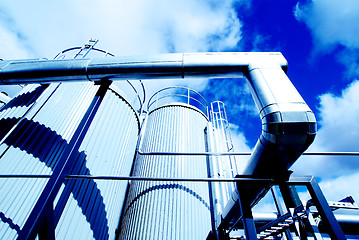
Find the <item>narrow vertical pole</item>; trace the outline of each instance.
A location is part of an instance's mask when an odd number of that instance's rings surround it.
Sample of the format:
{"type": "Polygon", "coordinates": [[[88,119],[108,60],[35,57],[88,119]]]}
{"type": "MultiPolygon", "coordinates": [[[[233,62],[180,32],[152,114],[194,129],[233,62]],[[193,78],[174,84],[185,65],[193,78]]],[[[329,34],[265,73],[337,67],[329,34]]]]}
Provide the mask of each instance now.
{"type": "MultiPolygon", "coordinates": [[[[297,215],[297,209],[302,209],[302,205],[298,195],[294,186],[290,186],[286,183],[283,183],[279,185],[280,190],[282,194],[284,202],[288,211],[293,216],[291,217],[296,217],[297,215]]],[[[299,235],[301,239],[307,239],[307,233],[303,231],[302,227],[303,223],[299,220],[295,220],[295,224],[296,234],[298,237],[299,235]]]]}
{"type": "MultiPolygon", "coordinates": [[[[219,239],[217,237],[217,232],[215,226],[215,220],[214,201],[212,184],[214,183],[208,182],[209,194],[210,209],[212,233],[212,237],[215,237],[215,239],[219,239]]],[[[210,157],[208,156],[206,156],[207,168],[207,177],[210,178],[212,177],[211,171],[212,173],[210,157]]],[[[204,129],[205,143],[205,149],[207,153],[209,149],[209,145],[208,140],[209,142],[208,133],[208,127],[204,129]]]]}
{"type": "Polygon", "coordinates": [[[55,240],[55,232],[54,217],[53,204],[49,204],[47,211],[47,215],[44,220],[41,226],[38,234],[39,238],[39,240],[55,240]]]}
{"type": "Polygon", "coordinates": [[[240,209],[241,212],[244,229],[245,231],[246,239],[253,240],[257,240],[257,234],[255,226],[251,209],[250,204],[246,196],[246,190],[245,186],[242,185],[244,184],[237,183],[237,185],[239,196],[238,202],[240,209]]]}
{"type": "MultiPolygon", "coordinates": [[[[271,191],[276,207],[278,212],[280,216],[283,216],[285,213],[281,204],[279,200],[279,197],[276,189],[274,185],[271,189],[271,191]]],[[[293,239],[289,229],[286,229],[285,231],[285,235],[287,240],[291,240],[293,239]]]]}
{"type": "Polygon", "coordinates": [[[61,186],[65,179],[65,177],[68,173],[73,165],[78,152],[78,150],[94,118],[101,103],[110,84],[110,81],[105,80],[100,87],[93,99],[87,111],[78,126],[73,136],[61,157],[60,157],[51,177],[50,178],[26,221],[17,239],[20,240],[35,239],[45,219],[49,217],[50,206],[52,207],[55,198],[61,186]]]}
{"type": "Polygon", "coordinates": [[[319,213],[322,218],[324,223],[328,225],[329,229],[329,234],[332,240],[333,239],[342,240],[346,239],[346,238],[342,230],[326,200],[324,195],[321,190],[318,183],[317,182],[313,176],[310,181],[307,185],[308,190],[317,209],[319,213]]]}

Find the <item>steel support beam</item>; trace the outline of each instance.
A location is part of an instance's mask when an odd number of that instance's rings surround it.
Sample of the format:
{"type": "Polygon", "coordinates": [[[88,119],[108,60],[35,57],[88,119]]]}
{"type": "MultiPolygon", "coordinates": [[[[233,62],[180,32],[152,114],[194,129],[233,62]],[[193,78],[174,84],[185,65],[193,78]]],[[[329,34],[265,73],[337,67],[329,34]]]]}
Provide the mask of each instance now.
{"type": "MultiPolygon", "coordinates": [[[[60,158],[53,172],[30,214],[21,230],[17,239],[22,240],[34,239],[39,232],[42,236],[45,230],[42,230],[46,227],[54,224],[52,204],[62,184],[72,168],[80,146],[94,118],[109,85],[110,84],[106,82],[100,86],[100,87],[88,109],[76,130],[69,144],[60,158]]],[[[53,235],[49,234],[47,235],[51,236],[53,235]]]]}
{"type": "Polygon", "coordinates": [[[319,185],[314,177],[310,176],[311,177],[291,177],[288,182],[289,185],[305,185],[312,198],[312,200],[324,222],[328,226],[330,238],[340,240],[346,239],[346,238],[342,230],[331,209],[322,191],[321,190],[319,185]]]}
{"type": "Polygon", "coordinates": [[[241,212],[242,220],[245,232],[246,238],[247,239],[252,240],[256,240],[257,238],[257,234],[255,226],[251,209],[250,201],[247,197],[246,191],[247,187],[242,185],[243,184],[237,184],[238,192],[239,193],[238,204],[241,212]]]}
{"type": "Polygon", "coordinates": [[[332,240],[333,239],[341,240],[346,239],[346,238],[342,230],[326,200],[324,195],[321,190],[317,182],[314,177],[313,177],[307,186],[309,192],[312,198],[312,200],[316,207],[325,224],[327,224],[330,226],[329,230],[329,234],[332,240]]]}
{"type": "MultiPolygon", "coordinates": [[[[279,214],[279,217],[284,215],[287,213],[285,213],[281,204],[279,200],[279,197],[276,189],[274,185],[271,189],[271,191],[276,207],[279,214]]],[[[287,240],[293,240],[289,229],[286,229],[285,231],[285,235],[287,240]]]]}

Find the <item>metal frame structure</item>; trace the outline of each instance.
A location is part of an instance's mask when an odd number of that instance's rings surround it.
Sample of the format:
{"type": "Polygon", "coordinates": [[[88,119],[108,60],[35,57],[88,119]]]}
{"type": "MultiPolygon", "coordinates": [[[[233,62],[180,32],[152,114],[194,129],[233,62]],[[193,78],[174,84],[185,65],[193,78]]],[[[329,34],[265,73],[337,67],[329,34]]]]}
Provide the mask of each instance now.
{"type": "MultiPolygon", "coordinates": [[[[152,177],[132,177],[102,176],[80,175],[66,175],[65,179],[89,179],[112,180],[151,181],[157,181],[161,182],[170,181],[197,182],[236,182],[240,192],[244,192],[240,190],[247,185],[264,185],[262,184],[293,186],[305,186],[310,194],[313,205],[317,208],[318,212],[328,229],[331,239],[346,239],[344,234],[338,223],[316,180],[313,176],[291,176],[289,180],[284,182],[279,183],[271,179],[266,179],[254,178],[250,176],[238,176],[235,178],[174,178],[152,177]]],[[[286,231],[286,239],[292,239],[291,235],[288,231],[290,226],[304,217],[310,221],[314,221],[310,217],[310,213],[301,206],[294,208],[292,212],[285,212],[280,205],[278,194],[272,189],[274,198],[278,211],[279,217],[271,222],[260,228],[255,228],[251,208],[245,194],[240,194],[238,203],[240,207],[241,216],[232,227],[219,228],[217,230],[221,235],[214,237],[212,234],[208,235],[215,238],[207,238],[209,239],[227,239],[229,233],[233,228],[238,227],[238,222],[242,220],[245,233],[247,239],[265,239],[271,236],[275,236],[286,231]]],[[[46,220],[41,227],[45,232],[40,229],[39,233],[41,234],[40,239],[54,239],[53,235],[54,229],[51,225],[51,211],[46,211],[46,220]]],[[[52,175],[1,175],[0,178],[51,178],[52,175]]],[[[312,229],[312,234],[317,234],[315,239],[322,239],[317,229],[312,229]]]]}
{"type": "MultiPolygon", "coordinates": [[[[65,178],[88,178],[122,180],[177,181],[236,182],[236,187],[222,213],[218,216],[221,220],[214,235],[223,239],[227,237],[226,232],[237,227],[238,221],[243,221],[247,239],[258,239],[251,209],[274,184],[291,185],[303,185],[307,187],[320,214],[329,226],[331,230],[330,235],[333,239],[346,239],[321,191],[314,178],[289,178],[288,169],[303,153],[313,141],[316,133],[316,121],[313,113],[301,97],[286,75],[287,63],[281,53],[186,53],[184,54],[169,54],[149,56],[115,57],[107,58],[48,60],[32,60],[0,61],[0,84],[19,84],[88,81],[105,83],[100,88],[92,103],[77,130],[76,138],[71,141],[67,150],[61,159],[62,165],[51,175],[47,189],[41,197],[19,235],[19,239],[33,238],[38,232],[41,238],[54,238],[51,219],[54,194],[65,178]],[[139,149],[137,153],[141,155],[250,155],[250,161],[243,174],[231,179],[223,179],[203,178],[199,179],[149,178],[69,175],[68,167],[71,162],[72,153],[79,145],[91,122],[101,100],[103,88],[108,88],[108,81],[123,80],[185,78],[189,79],[198,77],[219,78],[246,78],[262,121],[262,132],[252,153],[220,152],[189,153],[153,152],[143,152],[139,149]]],[[[330,155],[358,155],[358,153],[331,153],[330,155]]],[[[324,155],[319,152],[310,155],[324,155]]],[[[49,178],[47,174],[38,177],[49,178]]],[[[28,175],[23,175],[23,177],[35,177],[28,175]]]]}

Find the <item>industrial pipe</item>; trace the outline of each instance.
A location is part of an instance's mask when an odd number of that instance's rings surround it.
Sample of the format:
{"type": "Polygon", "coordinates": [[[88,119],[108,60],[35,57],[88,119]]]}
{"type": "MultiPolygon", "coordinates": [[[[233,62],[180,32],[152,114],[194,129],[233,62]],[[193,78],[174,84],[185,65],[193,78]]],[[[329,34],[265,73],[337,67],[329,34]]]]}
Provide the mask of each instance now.
{"type": "MultiPolygon", "coordinates": [[[[262,178],[280,179],[285,177],[289,168],[308,147],[312,142],[316,133],[316,121],[313,113],[292,84],[286,75],[287,63],[282,53],[197,53],[169,54],[145,56],[60,60],[34,60],[0,61],[0,84],[13,84],[44,83],[72,81],[98,81],[102,79],[119,80],[144,79],[162,79],[206,77],[211,78],[246,78],[262,121],[262,132],[251,155],[249,163],[245,169],[244,174],[262,178]]],[[[221,217],[224,224],[229,224],[234,218],[238,218],[238,192],[235,191],[224,210],[221,217]]],[[[255,186],[248,186],[246,192],[252,207],[262,196],[266,192],[267,188],[255,186]]]]}
{"type": "Polygon", "coordinates": [[[82,59],[47,60],[45,59],[0,61],[0,84],[10,84],[45,83],[71,81],[97,81],[105,78],[113,80],[164,79],[198,77],[202,78],[207,76],[211,78],[218,77],[235,77],[233,78],[243,77],[243,73],[248,72],[248,67],[249,63],[259,61],[270,62],[274,62],[280,66],[285,70],[288,64],[281,53],[185,53],[183,54],[168,54],[144,56],[118,57],[104,58],[82,59]]]}

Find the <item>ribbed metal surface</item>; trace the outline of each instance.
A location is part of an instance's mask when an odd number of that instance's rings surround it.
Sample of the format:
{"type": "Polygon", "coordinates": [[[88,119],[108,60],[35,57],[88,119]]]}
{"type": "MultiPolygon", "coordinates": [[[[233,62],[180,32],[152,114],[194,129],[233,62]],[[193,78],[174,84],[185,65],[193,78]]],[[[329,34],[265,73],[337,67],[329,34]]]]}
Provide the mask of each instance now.
{"type": "Polygon", "coordinates": [[[1,119],[8,118],[19,118],[24,116],[28,109],[32,107],[41,94],[46,90],[47,86],[48,85],[43,86],[35,84],[31,84],[33,85],[28,85],[19,92],[11,101],[1,108],[0,109],[0,117],[1,119]]]}
{"type": "Polygon", "coordinates": [[[11,99],[6,93],[2,92],[0,92],[0,108],[4,105],[8,103],[11,99]]]}
{"type": "MultiPolygon", "coordinates": [[[[68,145],[84,115],[88,109],[99,87],[91,83],[66,83],[68,84],[36,85],[28,86],[16,97],[0,110],[0,140],[2,139],[0,147],[0,174],[52,174],[55,167],[64,150],[68,145]]],[[[79,149],[71,174],[88,174],[101,175],[128,176],[131,168],[137,140],[139,128],[138,118],[133,108],[113,90],[108,90],[79,149]]],[[[77,180],[67,180],[63,185],[54,203],[55,224],[57,224],[56,235],[59,239],[105,239],[114,237],[125,195],[127,182],[123,181],[77,180]]],[[[25,223],[48,180],[44,179],[0,179],[0,239],[15,239],[25,223]]]]}
{"type": "MultiPolygon", "coordinates": [[[[59,155],[55,154],[62,151],[64,144],[64,140],[53,131],[43,125],[31,121],[27,119],[29,111],[31,111],[40,99],[50,92],[47,86],[33,85],[29,85],[22,90],[16,97],[1,109],[0,116],[0,120],[1,130],[0,137],[3,141],[0,146],[0,174],[51,174],[54,163],[50,160],[59,155]],[[48,140],[49,144],[45,145],[48,140]]],[[[11,239],[15,238],[26,220],[38,197],[48,180],[46,179],[0,179],[0,210],[2,215],[0,229],[0,239],[11,239]]]]}
{"type": "MultiPolygon", "coordinates": [[[[120,239],[205,239],[211,228],[209,204],[209,196],[208,183],[188,182],[174,182],[170,181],[164,182],[132,181],[130,186],[120,229],[120,239]]],[[[143,138],[141,150],[147,152],[151,151],[166,152],[206,151],[204,130],[208,123],[207,119],[202,113],[190,106],[184,105],[169,105],[156,109],[149,113],[146,128],[143,138]]],[[[207,177],[207,161],[205,156],[137,156],[132,176],[161,177],[207,177]]]]}
{"type": "Polygon", "coordinates": [[[42,98],[39,102],[28,114],[35,122],[43,123],[48,127],[57,132],[63,138],[68,141],[70,140],[75,130],[89,106],[99,86],[90,83],[82,83],[80,84],[60,84],[55,91],[51,93],[51,100],[47,100],[47,98],[42,98]]]}
{"type": "MultiPolygon", "coordinates": [[[[86,160],[82,160],[80,155],[78,161],[84,161],[87,166],[72,171],[72,174],[82,174],[120,176],[129,176],[133,160],[139,128],[138,121],[133,109],[123,100],[109,89],[79,150],[84,156],[86,160]]],[[[59,239],[114,239],[116,227],[117,229],[126,191],[127,181],[76,180],[69,180],[62,194],[70,188],[74,188],[69,196],[63,213],[60,218],[56,231],[56,237],[59,239]]],[[[62,202],[57,200],[56,203],[62,202]]]]}
{"type": "Polygon", "coordinates": [[[64,84],[53,84],[49,86],[45,85],[32,85],[26,88],[16,97],[1,109],[0,115],[0,119],[6,119],[11,118],[18,121],[25,119],[42,124],[61,135],[65,140],[69,141],[91,102],[98,88],[99,87],[91,83],[68,83],[64,84]]]}
{"type": "MultiPolygon", "coordinates": [[[[56,164],[56,159],[63,150],[66,144],[64,140],[53,131],[41,125],[28,121],[23,121],[6,139],[0,147],[1,151],[0,166],[0,174],[51,174],[53,169],[56,164]],[[23,137],[18,138],[19,134],[23,137]]],[[[2,225],[0,229],[0,239],[12,239],[16,237],[19,231],[24,224],[46,183],[48,179],[1,179],[0,186],[0,210],[5,219],[1,219],[2,225]]]]}

